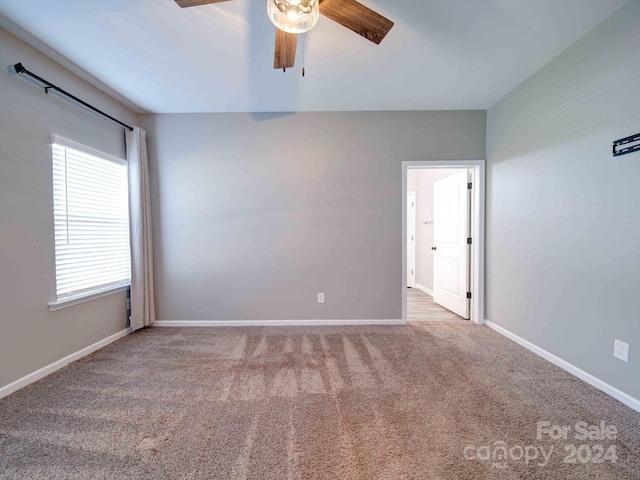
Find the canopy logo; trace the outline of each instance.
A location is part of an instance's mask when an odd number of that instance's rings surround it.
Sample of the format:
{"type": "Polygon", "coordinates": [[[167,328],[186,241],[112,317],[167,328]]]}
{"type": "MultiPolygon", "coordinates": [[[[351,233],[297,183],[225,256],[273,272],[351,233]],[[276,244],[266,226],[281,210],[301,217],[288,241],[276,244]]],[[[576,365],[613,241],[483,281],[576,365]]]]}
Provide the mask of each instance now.
{"type": "Polygon", "coordinates": [[[503,441],[498,441],[491,445],[486,445],[475,447],[470,445],[465,447],[463,453],[464,457],[468,460],[475,460],[491,462],[492,468],[507,468],[509,465],[508,461],[517,462],[524,462],[525,466],[535,461],[539,467],[546,467],[554,450],[553,444],[546,451],[544,446],[529,445],[524,447],[519,445],[509,446],[503,441]]]}
{"type": "Polygon", "coordinates": [[[618,459],[615,444],[602,444],[606,442],[611,442],[617,439],[618,433],[616,426],[607,424],[604,420],[595,425],[581,420],[573,425],[563,425],[553,424],[548,421],[539,421],[536,425],[536,439],[540,442],[547,440],[553,444],[547,445],[538,444],[534,445],[509,445],[504,441],[498,441],[490,445],[473,446],[468,444],[463,450],[463,457],[470,461],[478,461],[490,463],[491,468],[503,469],[512,464],[523,463],[527,465],[533,464],[539,467],[546,467],[551,461],[555,450],[562,453],[561,462],[571,464],[601,464],[606,462],[615,463],[618,459]],[[569,441],[584,442],[601,442],[596,444],[583,443],[578,445],[569,441]]]}

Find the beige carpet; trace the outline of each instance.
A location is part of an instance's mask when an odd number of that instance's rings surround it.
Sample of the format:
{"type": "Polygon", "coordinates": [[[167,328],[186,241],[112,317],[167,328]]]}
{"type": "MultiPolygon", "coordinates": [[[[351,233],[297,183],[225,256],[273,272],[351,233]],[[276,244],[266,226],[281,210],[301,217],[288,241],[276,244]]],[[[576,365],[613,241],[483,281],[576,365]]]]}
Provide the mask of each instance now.
{"type": "Polygon", "coordinates": [[[640,479],[640,415],[616,401],[484,327],[467,324],[438,322],[401,327],[167,329],[153,328],[131,335],[0,401],[0,478],[130,479],[297,479],[486,479],[490,478],[607,479],[640,479]],[[576,440],[575,423],[582,421],[599,426],[601,421],[617,429],[616,439],[576,440]],[[535,438],[538,421],[571,428],[566,439],[535,438]],[[577,455],[572,458],[565,445],[575,444],[577,455]]]}

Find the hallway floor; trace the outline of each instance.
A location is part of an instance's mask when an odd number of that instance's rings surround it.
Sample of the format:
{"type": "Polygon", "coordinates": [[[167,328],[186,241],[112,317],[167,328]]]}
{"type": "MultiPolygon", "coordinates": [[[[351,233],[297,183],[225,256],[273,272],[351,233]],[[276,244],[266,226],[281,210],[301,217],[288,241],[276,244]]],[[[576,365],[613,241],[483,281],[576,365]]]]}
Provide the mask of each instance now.
{"type": "Polygon", "coordinates": [[[407,288],[407,318],[408,322],[439,321],[445,321],[468,322],[468,321],[439,305],[434,302],[432,296],[416,288],[407,288]]]}

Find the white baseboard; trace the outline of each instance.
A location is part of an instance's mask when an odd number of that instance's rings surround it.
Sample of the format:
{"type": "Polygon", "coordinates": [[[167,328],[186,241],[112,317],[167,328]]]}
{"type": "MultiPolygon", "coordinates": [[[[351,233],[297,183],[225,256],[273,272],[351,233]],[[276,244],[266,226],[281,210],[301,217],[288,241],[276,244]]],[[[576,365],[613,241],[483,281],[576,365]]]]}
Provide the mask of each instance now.
{"type": "Polygon", "coordinates": [[[505,329],[485,319],[484,324],[493,330],[527,349],[591,385],[623,403],[636,411],[640,412],[640,400],[635,398],[599,379],[568,362],[541,348],[505,329]]]}
{"type": "Polygon", "coordinates": [[[415,286],[415,288],[420,290],[424,292],[433,297],[433,291],[422,285],[416,283],[415,286]]]}
{"type": "Polygon", "coordinates": [[[328,319],[326,320],[206,320],[208,321],[200,320],[196,321],[186,320],[164,320],[153,322],[153,327],[237,327],[270,326],[334,326],[357,325],[404,325],[403,319],[360,319],[340,320],[328,319]]]}
{"type": "Polygon", "coordinates": [[[121,331],[80,350],[50,364],[15,381],[7,385],[0,388],[0,398],[5,397],[26,386],[39,380],[77,360],[88,355],[125,336],[130,333],[130,329],[125,329],[121,331]]]}

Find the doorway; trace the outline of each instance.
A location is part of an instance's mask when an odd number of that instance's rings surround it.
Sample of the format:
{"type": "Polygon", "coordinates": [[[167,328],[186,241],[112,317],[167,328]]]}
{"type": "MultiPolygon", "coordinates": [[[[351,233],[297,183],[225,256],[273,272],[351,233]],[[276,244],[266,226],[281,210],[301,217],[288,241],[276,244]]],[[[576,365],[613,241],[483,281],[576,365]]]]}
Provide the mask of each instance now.
{"type": "Polygon", "coordinates": [[[403,162],[402,178],[403,204],[402,218],[403,250],[403,269],[402,300],[403,322],[419,320],[459,320],[467,319],[476,324],[483,324],[484,312],[483,298],[484,294],[484,177],[485,160],[472,161],[425,161],[403,162]]]}

